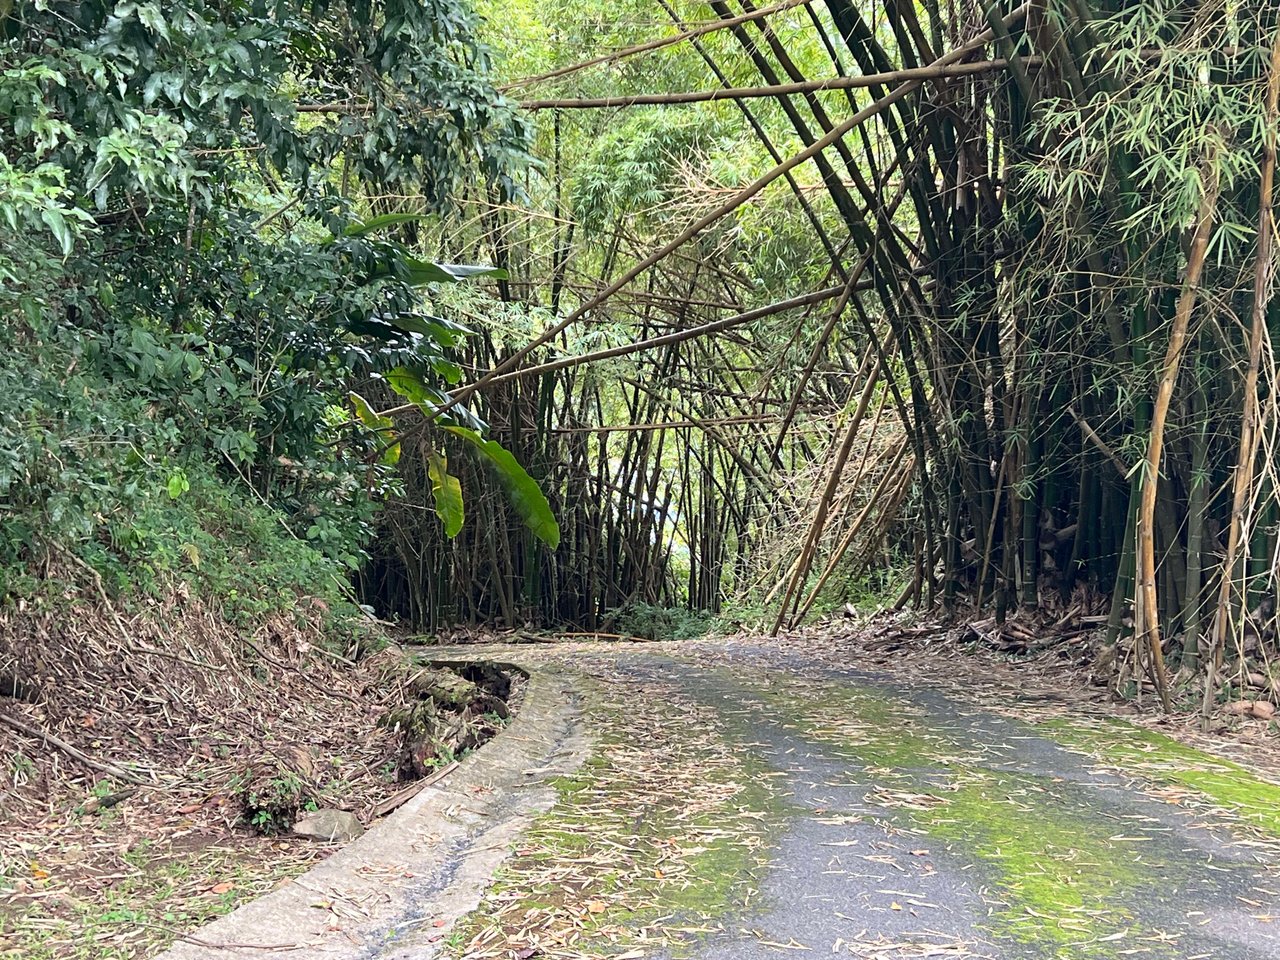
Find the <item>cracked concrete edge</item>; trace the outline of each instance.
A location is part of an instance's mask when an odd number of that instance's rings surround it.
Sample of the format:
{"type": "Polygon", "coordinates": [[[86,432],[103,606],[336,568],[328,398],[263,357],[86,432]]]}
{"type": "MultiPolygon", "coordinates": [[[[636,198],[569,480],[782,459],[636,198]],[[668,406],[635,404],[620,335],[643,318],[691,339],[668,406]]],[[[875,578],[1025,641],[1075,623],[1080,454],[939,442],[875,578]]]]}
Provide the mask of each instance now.
{"type": "MultiPolygon", "coordinates": [[[[438,955],[440,942],[456,922],[477,906],[495,871],[534,816],[551,808],[558,796],[551,780],[574,772],[590,752],[592,740],[581,719],[582,686],[571,672],[508,653],[500,661],[521,668],[529,677],[521,706],[511,721],[495,738],[466,759],[441,784],[426,788],[408,803],[303,875],[184,937],[155,960],[220,960],[251,955],[256,960],[296,960],[300,957],[328,960],[423,960],[438,955]]],[[[421,656],[434,662],[495,659],[477,651],[423,651],[421,656]]]]}

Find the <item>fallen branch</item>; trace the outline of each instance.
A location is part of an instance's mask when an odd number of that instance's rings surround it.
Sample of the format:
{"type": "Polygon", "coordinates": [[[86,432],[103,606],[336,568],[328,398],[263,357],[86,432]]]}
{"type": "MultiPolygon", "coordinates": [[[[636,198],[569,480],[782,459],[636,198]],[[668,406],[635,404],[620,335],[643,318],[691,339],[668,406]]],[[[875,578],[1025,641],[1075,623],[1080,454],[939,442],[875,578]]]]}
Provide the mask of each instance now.
{"type": "Polygon", "coordinates": [[[0,714],[0,722],[9,727],[25,735],[42,740],[86,766],[101,773],[141,785],[147,785],[149,781],[120,767],[95,760],[69,743],[45,731],[27,724],[9,715],[0,714]]]}
{"type": "Polygon", "coordinates": [[[103,796],[93,796],[78,808],[79,812],[86,815],[114,807],[133,796],[137,791],[138,787],[132,787],[103,796]]]}
{"type": "Polygon", "coordinates": [[[367,819],[372,820],[386,815],[409,801],[424,789],[442,780],[459,766],[459,761],[454,760],[447,764],[429,776],[420,780],[373,806],[367,819]]]}
{"type": "MultiPolygon", "coordinates": [[[[660,347],[719,332],[768,316],[831,299],[840,295],[842,287],[829,287],[817,291],[693,327],[641,341],[623,344],[579,356],[562,358],[534,366],[522,368],[493,377],[492,382],[498,383],[511,379],[535,375],[660,347]]],[[[699,421],[704,427],[708,421],[699,421]]],[[[868,280],[865,288],[872,286],[868,280]]]]}

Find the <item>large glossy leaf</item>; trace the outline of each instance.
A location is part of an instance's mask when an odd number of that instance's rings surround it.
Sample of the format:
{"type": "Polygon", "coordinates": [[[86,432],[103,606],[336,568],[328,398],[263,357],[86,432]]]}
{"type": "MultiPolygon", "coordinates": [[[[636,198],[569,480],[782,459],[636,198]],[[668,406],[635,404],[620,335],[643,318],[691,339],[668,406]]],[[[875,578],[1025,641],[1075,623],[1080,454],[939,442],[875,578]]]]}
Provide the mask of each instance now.
{"type": "Polygon", "coordinates": [[[486,439],[474,430],[458,426],[444,426],[445,430],[466,441],[495,467],[505,486],[509,499],[535,537],[554,549],[558,546],[560,535],[559,526],[547,500],[537,483],[516,460],[512,454],[495,441],[486,439]]]}
{"type": "MultiPolygon", "coordinates": [[[[466,441],[495,468],[513,505],[533,534],[554,549],[558,546],[560,533],[558,524],[547,500],[536,482],[520,465],[512,454],[495,441],[486,439],[477,431],[484,425],[464,408],[456,406],[438,420],[442,428],[466,441]],[[464,417],[478,428],[460,425],[457,421],[464,417]]],[[[428,416],[436,416],[441,406],[447,402],[447,395],[425,384],[420,376],[408,368],[398,367],[384,374],[387,383],[397,394],[420,406],[428,416]]],[[[449,520],[442,514],[447,532],[449,520]]],[[[441,503],[437,497],[437,513],[441,503]]]]}
{"type": "Polygon", "coordinates": [[[401,456],[401,446],[393,429],[394,423],[391,418],[377,414],[365,398],[353,391],[349,396],[357,417],[361,423],[375,432],[379,439],[380,447],[384,448],[380,456],[380,462],[386,465],[395,465],[401,456]]]}
{"type": "Polygon", "coordinates": [[[449,394],[431,387],[414,371],[406,367],[396,367],[382,375],[393,391],[413,403],[417,404],[428,417],[439,417],[440,423],[464,426],[476,431],[485,430],[486,424],[464,406],[454,406],[442,415],[439,411],[450,401],[449,394]]]}
{"type": "Polygon", "coordinates": [[[373,217],[363,222],[349,225],[344,231],[344,235],[350,237],[361,237],[379,230],[409,222],[421,221],[426,219],[426,215],[418,213],[392,213],[373,217]]]}
{"type": "Polygon", "coordinates": [[[443,347],[456,347],[464,336],[474,334],[471,330],[441,318],[415,313],[403,313],[390,318],[389,322],[397,328],[405,332],[416,333],[429,338],[443,347]]]}
{"type": "Polygon", "coordinates": [[[449,474],[447,468],[447,458],[433,451],[428,456],[428,472],[431,483],[436,512],[443,522],[445,534],[450,540],[457,535],[463,525],[464,517],[464,507],[460,482],[457,477],[449,474]]]}
{"type": "Polygon", "coordinates": [[[450,283],[473,277],[491,277],[497,279],[504,279],[508,276],[507,271],[501,268],[479,265],[441,264],[405,256],[402,261],[408,275],[409,282],[415,286],[430,283],[450,283]]]}
{"type": "Polygon", "coordinates": [[[409,368],[401,366],[385,372],[383,377],[394,392],[413,403],[423,407],[425,413],[434,414],[436,408],[444,402],[444,394],[426,384],[419,375],[409,368]]]}

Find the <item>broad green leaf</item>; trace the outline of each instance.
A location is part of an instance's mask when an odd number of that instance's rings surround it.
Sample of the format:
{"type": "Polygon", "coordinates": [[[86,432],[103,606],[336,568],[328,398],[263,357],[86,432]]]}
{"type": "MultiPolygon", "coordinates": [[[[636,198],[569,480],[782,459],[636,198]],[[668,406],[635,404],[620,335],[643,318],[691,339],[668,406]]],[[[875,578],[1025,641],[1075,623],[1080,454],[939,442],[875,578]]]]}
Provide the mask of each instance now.
{"type": "Polygon", "coordinates": [[[411,402],[417,404],[425,415],[431,418],[439,417],[442,425],[461,425],[476,431],[485,429],[485,423],[463,405],[455,406],[442,415],[439,410],[450,401],[449,395],[426,384],[419,374],[406,367],[396,367],[383,375],[391,389],[411,402]]]}
{"type": "Polygon", "coordinates": [[[463,375],[461,367],[451,361],[441,358],[431,359],[431,365],[432,369],[451,385],[457,385],[461,380],[463,375]]]}
{"type": "Polygon", "coordinates": [[[352,224],[345,229],[344,235],[350,237],[360,237],[379,230],[409,222],[421,221],[427,218],[425,214],[409,213],[393,213],[373,217],[361,223],[352,224]]]}
{"type": "Polygon", "coordinates": [[[490,277],[496,279],[509,279],[508,271],[503,268],[484,265],[446,264],[434,264],[439,268],[449,274],[456,280],[466,279],[472,277],[490,277]]]}
{"type": "Polygon", "coordinates": [[[418,374],[406,367],[401,366],[392,369],[383,374],[384,378],[393,391],[413,403],[430,408],[423,411],[431,414],[443,401],[442,394],[426,384],[418,374]]]}
{"type": "Polygon", "coordinates": [[[507,271],[501,268],[479,265],[441,264],[405,256],[402,261],[408,273],[410,283],[415,286],[430,283],[450,283],[473,277],[491,277],[497,279],[506,279],[508,275],[507,271]]]}
{"type": "Polygon", "coordinates": [[[64,256],[69,256],[73,248],[73,239],[64,215],[61,211],[53,208],[45,208],[40,214],[42,220],[51,231],[61,247],[64,256]]]}
{"type": "Polygon", "coordinates": [[[474,331],[455,323],[436,317],[424,315],[403,313],[390,318],[390,323],[402,331],[421,334],[443,347],[456,347],[465,335],[473,335],[474,331]]]}
{"type": "Polygon", "coordinates": [[[443,522],[446,537],[452,539],[458,534],[464,522],[464,507],[460,482],[457,477],[450,475],[447,470],[447,458],[431,450],[428,461],[428,472],[431,483],[436,512],[443,522]]]}
{"type": "Polygon", "coordinates": [[[399,461],[401,454],[401,446],[393,429],[394,424],[391,418],[377,414],[362,396],[353,391],[349,396],[357,417],[364,425],[374,431],[378,437],[380,448],[385,447],[380,456],[380,462],[385,465],[394,465],[399,461]]]}
{"type": "Polygon", "coordinates": [[[528,474],[511,453],[495,441],[485,439],[475,431],[464,427],[447,425],[443,428],[468,442],[496,468],[506,488],[509,499],[535,537],[554,549],[558,546],[560,535],[559,527],[545,496],[534,479],[528,474]]]}

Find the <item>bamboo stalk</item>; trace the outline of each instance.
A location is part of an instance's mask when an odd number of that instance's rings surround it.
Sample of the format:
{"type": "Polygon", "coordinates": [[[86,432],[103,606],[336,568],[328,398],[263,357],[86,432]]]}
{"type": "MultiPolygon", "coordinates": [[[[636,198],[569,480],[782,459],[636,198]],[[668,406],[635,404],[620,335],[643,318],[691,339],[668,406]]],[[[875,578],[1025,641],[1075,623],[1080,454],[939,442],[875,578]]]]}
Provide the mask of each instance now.
{"type": "MultiPolygon", "coordinates": [[[[712,225],[750,200],[783,175],[816,156],[852,130],[918,89],[925,81],[911,80],[902,84],[847,119],[826,135],[763,174],[732,197],[687,227],[677,236],[624,272],[621,276],[558,322],[515,352],[479,379],[455,391],[450,402],[440,408],[436,416],[463,401],[498,377],[516,367],[531,353],[552,340],[628,285],[636,278],[712,225]]],[[[987,43],[994,34],[988,29],[936,61],[937,66],[957,62],[987,43]]],[[[1026,16],[1031,4],[1026,2],[1003,19],[1005,23],[1015,22],[1026,16]]],[[[407,404],[384,416],[417,408],[415,404],[407,404]]]]}
{"type": "Polygon", "coordinates": [[[1208,158],[1203,168],[1204,187],[1194,235],[1174,318],[1152,415],[1151,428],[1144,469],[1136,528],[1136,557],[1137,595],[1135,607],[1135,646],[1147,641],[1162,705],[1166,713],[1172,710],[1168,678],[1163,659],[1157,596],[1154,528],[1156,503],[1165,424],[1184,349],[1187,341],[1191,315],[1197,299],[1199,282],[1214,221],[1218,197],[1217,155],[1208,158]]]}
{"type": "Polygon", "coordinates": [[[1265,117],[1259,198],[1258,247],[1255,265],[1248,361],[1243,386],[1243,404],[1238,451],[1233,477],[1233,494],[1227,547],[1220,574],[1219,591],[1207,667],[1202,713],[1206,721],[1216,694],[1216,671],[1233,619],[1233,579],[1239,556],[1243,523],[1250,492],[1253,486],[1254,464],[1258,444],[1259,412],[1257,386],[1270,292],[1272,245],[1274,228],[1272,204],[1276,149],[1276,125],[1280,102],[1280,30],[1276,31],[1272,46],[1266,92],[1265,117]]]}
{"type": "Polygon", "coordinates": [[[719,19],[699,27],[682,31],[678,34],[641,43],[587,60],[572,64],[541,74],[520,79],[504,85],[499,89],[505,91],[564,76],[592,67],[609,63],[699,37],[809,3],[811,0],[784,0],[784,2],[728,19],[719,19]]]}
{"type": "MultiPolygon", "coordinates": [[[[533,111],[552,109],[601,109],[653,105],[681,105],[728,100],[768,98],[833,90],[846,90],[921,80],[935,80],[966,77],[1003,70],[1010,66],[1004,58],[956,64],[936,64],[924,67],[905,68],[881,73],[790,82],[751,87],[732,87],[707,90],[591,98],[551,98],[525,101],[520,104],[522,109],[533,111]]],[[[1022,58],[1023,64],[1040,58],[1022,58]]]]}
{"type": "Polygon", "coordinates": [[[882,368],[879,356],[868,355],[863,368],[868,370],[863,391],[834,458],[798,558],[787,587],[780,603],[779,611],[771,632],[772,637],[777,635],[792,603],[793,597],[798,601],[798,590],[809,570],[817,543],[824,529],[828,508],[837,488],[854,441],[872,396],[882,368]]]}

